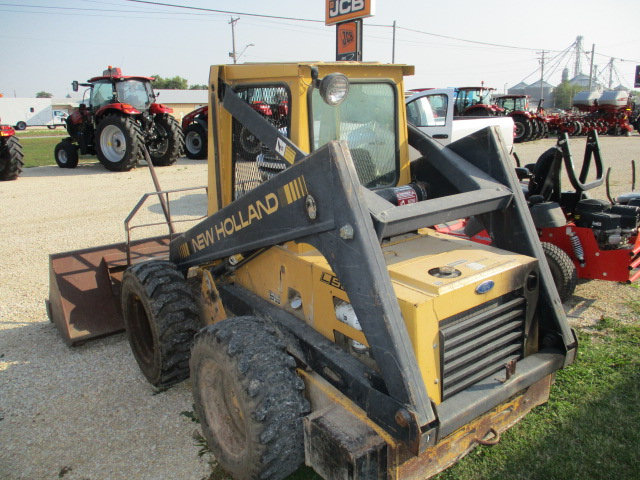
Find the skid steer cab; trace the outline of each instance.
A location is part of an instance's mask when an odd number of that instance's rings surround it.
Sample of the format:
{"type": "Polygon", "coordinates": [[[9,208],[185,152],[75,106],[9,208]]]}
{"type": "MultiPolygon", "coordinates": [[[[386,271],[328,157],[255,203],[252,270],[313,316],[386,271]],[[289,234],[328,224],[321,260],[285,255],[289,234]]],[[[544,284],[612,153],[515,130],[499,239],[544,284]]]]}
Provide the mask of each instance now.
{"type": "Polygon", "coordinates": [[[411,66],[345,62],[211,66],[208,120],[208,217],[187,230],[151,244],[120,244],[51,256],[50,313],[70,344],[125,328],[135,357],[146,378],[155,386],[167,386],[191,377],[195,407],[209,446],[224,469],[235,478],[285,478],[305,463],[325,478],[426,478],[446,468],[478,444],[496,443],[502,432],[548,398],[553,373],[574,360],[578,342],[569,327],[526,204],[498,130],[490,127],[444,148],[406,123],[403,77],[414,73],[411,66]],[[429,226],[475,215],[495,241],[489,246],[438,233],[429,226]],[[114,324],[94,334],[96,305],[85,300],[87,295],[110,304],[114,324]],[[419,151],[419,159],[409,162],[409,147],[419,151]]]}

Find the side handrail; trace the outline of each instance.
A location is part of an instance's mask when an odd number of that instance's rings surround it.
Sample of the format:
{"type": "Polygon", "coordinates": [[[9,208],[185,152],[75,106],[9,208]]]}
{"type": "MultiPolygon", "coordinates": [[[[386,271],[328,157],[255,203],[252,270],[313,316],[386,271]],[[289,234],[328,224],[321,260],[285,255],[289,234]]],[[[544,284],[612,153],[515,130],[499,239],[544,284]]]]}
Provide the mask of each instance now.
{"type": "Polygon", "coordinates": [[[169,196],[171,194],[199,190],[204,190],[208,196],[208,189],[205,185],[197,187],[192,187],[161,191],[151,192],[144,194],[126,218],[124,223],[126,238],[125,244],[127,261],[127,266],[131,266],[131,245],[132,247],[131,232],[135,229],[144,228],[163,225],[167,225],[169,232],[169,239],[172,240],[178,233],[174,232],[173,223],[195,222],[207,218],[207,214],[194,218],[176,220],[172,219],[171,214],[169,196]],[[131,222],[149,198],[157,195],[165,215],[164,221],[136,225],[130,226],[131,222]]]}

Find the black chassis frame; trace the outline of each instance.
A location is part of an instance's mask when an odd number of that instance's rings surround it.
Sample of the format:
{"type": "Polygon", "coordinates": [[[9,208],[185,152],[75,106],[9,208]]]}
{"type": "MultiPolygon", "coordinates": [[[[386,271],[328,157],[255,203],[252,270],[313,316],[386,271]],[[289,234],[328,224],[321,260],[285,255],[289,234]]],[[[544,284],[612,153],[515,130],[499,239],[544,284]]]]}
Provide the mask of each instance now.
{"type": "Polygon", "coordinates": [[[349,297],[380,370],[379,376],[300,320],[237,286],[220,287],[222,299],[231,305],[234,312],[268,316],[288,339],[291,352],[361,407],[371,419],[417,454],[447,434],[504,401],[541,378],[572,362],[577,351],[577,339],[569,327],[522,193],[497,129],[489,127],[444,148],[409,125],[409,141],[423,156],[411,165],[415,179],[428,182],[433,188],[432,198],[415,204],[396,207],[360,185],[347,144],[343,142],[331,142],[309,155],[300,150],[236,95],[230,87],[221,84],[218,94],[227,110],[275,153],[277,142],[290,149],[283,158],[296,157],[292,166],[220,210],[172,241],[170,245],[170,258],[185,275],[190,267],[204,265],[229,256],[292,241],[310,244],[324,255],[349,297]],[[538,258],[540,270],[540,299],[535,307],[544,348],[518,362],[516,373],[506,383],[486,379],[482,390],[469,388],[435,407],[430,401],[400,312],[380,246],[380,239],[475,214],[490,232],[497,247],[538,258]],[[278,199],[277,207],[247,223],[247,212],[268,197],[278,199]],[[286,196],[284,192],[295,183],[298,194],[286,196]],[[220,228],[226,221],[233,231],[222,234],[220,228]],[[328,375],[323,366],[338,374],[338,379],[328,375]]]}

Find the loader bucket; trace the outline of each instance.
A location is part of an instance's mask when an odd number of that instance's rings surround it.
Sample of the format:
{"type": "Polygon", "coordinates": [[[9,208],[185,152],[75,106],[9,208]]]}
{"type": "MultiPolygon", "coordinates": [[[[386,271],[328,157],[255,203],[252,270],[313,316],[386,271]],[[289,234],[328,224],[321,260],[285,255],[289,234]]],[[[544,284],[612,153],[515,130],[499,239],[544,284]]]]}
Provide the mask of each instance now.
{"type": "MultiPolygon", "coordinates": [[[[55,324],[66,343],[70,346],[92,339],[123,331],[124,325],[120,304],[120,289],[123,273],[127,266],[126,242],[115,244],[54,254],[50,255],[50,289],[47,310],[50,320],[55,324]]],[[[169,239],[165,236],[141,240],[131,247],[131,263],[137,263],[152,258],[167,256],[169,239]]]]}

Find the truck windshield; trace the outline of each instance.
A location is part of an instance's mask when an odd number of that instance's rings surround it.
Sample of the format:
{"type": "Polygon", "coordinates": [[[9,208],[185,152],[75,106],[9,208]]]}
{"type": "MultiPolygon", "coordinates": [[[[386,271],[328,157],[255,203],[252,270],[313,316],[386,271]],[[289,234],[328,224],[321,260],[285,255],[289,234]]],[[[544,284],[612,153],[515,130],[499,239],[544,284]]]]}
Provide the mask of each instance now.
{"type": "Polygon", "coordinates": [[[348,144],[361,184],[369,188],[375,188],[396,185],[398,177],[397,117],[395,88],[390,83],[358,83],[352,81],[349,93],[344,102],[336,107],[327,105],[321,98],[318,90],[314,89],[311,102],[312,122],[311,126],[312,146],[314,150],[333,140],[346,140],[348,144]]]}
{"type": "Polygon", "coordinates": [[[124,103],[128,103],[138,110],[143,111],[148,110],[153,98],[150,83],[137,80],[131,79],[119,82],[116,85],[119,102],[124,103]]]}

